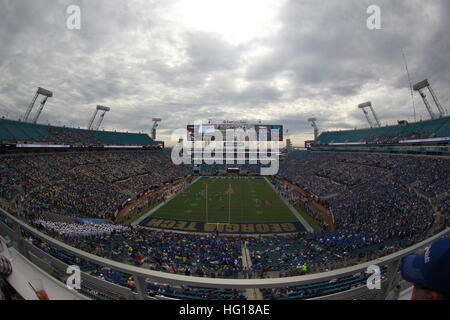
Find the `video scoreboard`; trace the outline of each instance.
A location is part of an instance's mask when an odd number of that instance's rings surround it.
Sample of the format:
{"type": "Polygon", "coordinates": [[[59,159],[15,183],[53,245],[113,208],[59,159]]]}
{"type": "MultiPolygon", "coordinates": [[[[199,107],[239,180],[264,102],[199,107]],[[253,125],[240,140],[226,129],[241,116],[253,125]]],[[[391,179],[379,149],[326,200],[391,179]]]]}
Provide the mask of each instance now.
{"type": "Polygon", "coordinates": [[[314,142],[314,140],[306,140],[305,142],[305,146],[303,146],[307,149],[311,149],[312,146],[314,142]]]}
{"type": "Polygon", "coordinates": [[[283,141],[283,125],[277,125],[254,124],[238,123],[223,123],[221,124],[213,124],[187,125],[188,141],[197,141],[214,140],[214,136],[220,133],[223,141],[251,141],[252,134],[245,135],[245,133],[253,132],[257,141],[262,141],[260,140],[273,141],[283,141]],[[240,133],[244,132],[244,136],[242,140],[239,137],[239,135],[235,136],[229,135],[230,130],[232,132],[240,133]]]}

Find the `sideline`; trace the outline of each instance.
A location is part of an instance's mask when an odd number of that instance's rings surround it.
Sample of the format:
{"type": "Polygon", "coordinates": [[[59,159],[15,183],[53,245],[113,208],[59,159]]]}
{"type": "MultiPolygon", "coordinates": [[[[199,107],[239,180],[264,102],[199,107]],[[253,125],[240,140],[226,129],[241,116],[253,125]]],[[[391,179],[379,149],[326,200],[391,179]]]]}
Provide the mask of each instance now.
{"type": "MultiPolygon", "coordinates": [[[[142,216],[131,223],[131,226],[134,226],[138,225],[143,221],[150,216],[155,212],[175,198],[177,195],[178,197],[178,193],[177,193],[173,195],[172,196],[148,211],[148,212],[142,215],[140,215],[142,216]]],[[[190,183],[189,186],[186,187],[186,189],[188,188],[202,178],[203,177],[199,176],[190,183]]]]}
{"type": "Polygon", "coordinates": [[[281,194],[277,191],[275,187],[267,178],[268,177],[263,177],[266,181],[274,191],[281,199],[294,215],[297,219],[304,227],[309,233],[314,233],[314,228],[312,228],[309,224],[298,212],[281,194]]]}

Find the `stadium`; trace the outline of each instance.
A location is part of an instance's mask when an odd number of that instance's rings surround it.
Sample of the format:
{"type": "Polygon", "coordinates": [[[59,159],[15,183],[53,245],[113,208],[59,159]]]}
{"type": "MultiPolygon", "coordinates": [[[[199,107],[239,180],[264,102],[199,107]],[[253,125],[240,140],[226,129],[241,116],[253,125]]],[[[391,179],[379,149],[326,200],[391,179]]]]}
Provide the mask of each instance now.
{"type": "Polygon", "coordinates": [[[2,148],[1,228],[5,247],[10,246],[28,263],[52,277],[52,281],[65,283],[68,277],[64,272],[70,265],[79,265],[82,272],[80,296],[95,299],[254,299],[376,298],[365,286],[369,275],[361,271],[374,260],[385,263],[381,268],[384,290],[375,293],[378,298],[397,285],[396,267],[403,254],[424,246],[431,240],[448,233],[450,203],[449,188],[450,117],[444,116],[437,119],[403,125],[345,132],[324,132],[313,141],[310,150],[281,150],[280,170],[275,176],[261,176],[257,165],[173,165],[169,152],[148,135],[55,127],[4,119],[0,120],[2,148]]]}
{"type": "Polygon", "coordinates": [[[88,124],[84,128],[46,123],[43,119],[47,106],[58,93],[51,88],[36,87],[28,108],[18,105],[20,119],[3,116],[0,120],[0,291],[5,299],[32,300],[235,300],[405,300],[411,297],[414,284],[403,276],[402,260],[413,254],[428,254],[433,243],[447,239],[450,232],[450,115],[429,80],[425,79],[411,86],[411,93],[420,94],[421,102],[414,107],[425,112],[428,118],[414,121],[399,120],[395,125],[382,125],[371,101],[352,106],[370,127],[361,129],[339,130],[321,128],[321,119],[313,113],[300,121],[313,128],[308,136],[315,136],[300,147],[292,147],[284,122],[275,120],[222,119],[179,123],[183,130],[175,147],[157,136],[164,119],[147,120],[148,133],[101,129],[115,108],[97,104],[91,117],[76,115],[88,124]]]}

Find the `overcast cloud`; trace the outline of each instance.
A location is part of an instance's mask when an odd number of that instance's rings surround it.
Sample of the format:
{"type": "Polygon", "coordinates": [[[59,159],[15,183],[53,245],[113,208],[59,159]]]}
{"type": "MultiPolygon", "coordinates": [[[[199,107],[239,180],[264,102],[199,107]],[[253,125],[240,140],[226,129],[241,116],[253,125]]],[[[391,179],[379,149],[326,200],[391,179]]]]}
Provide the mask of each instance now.
{"type": "MultiPolygon", "coordinates": [[[[0,0],[0,114],[16,120],[23,115],[37,87],[41,86],[54,92],[40,118],[40,123],[85,127],[97,104],[111,106],[111,111],[105,118],[102,128],[150,133],[152,117],[162,117],[158,138],[168,141],[171,131],[197,119],[262,121],[284,124],[296,145],[303,145],[303,140],[312,138],[312,130],[306,120],[312,116],[317,117],[321,130],[344,129],[367,126],[363,113],[355,107],[360,103],[371,100],[383,124],[392,124],[401,119],[413,120],[413,108],[401,50],[406,53],[413,83],[429,78],[442,104],[450,111],[450,1],[446,0],[340,0],[142,0],[138,1],[100,0],[0,0]],[[367,7],[375,3],[381,8],[382,30],[370,30],[366,27],[367,7]],[[69,30],[66,25],[68,5],[81,7],[81,30],[69,30]]],[[[429,119],[420,96],[415,95],[417,119],[429,119]]]]}

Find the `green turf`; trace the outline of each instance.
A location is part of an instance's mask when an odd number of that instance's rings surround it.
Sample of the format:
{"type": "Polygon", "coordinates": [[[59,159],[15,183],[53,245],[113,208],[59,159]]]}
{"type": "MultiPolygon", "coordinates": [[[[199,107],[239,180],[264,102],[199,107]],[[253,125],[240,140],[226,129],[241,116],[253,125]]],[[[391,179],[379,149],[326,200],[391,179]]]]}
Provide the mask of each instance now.
{"type": "Polygon", "coordinates": [[[203,221],[214,223],[250,223],[273,222],[299,222],[290,210],[280,198],[278,194],[274,191],[267,181],[263,179],[217,179],[202,177],[151,215],[151,217],[181,220],[203,221]],[[229,196],[227,193],[231,186],[232,191],[229,196]]]}

